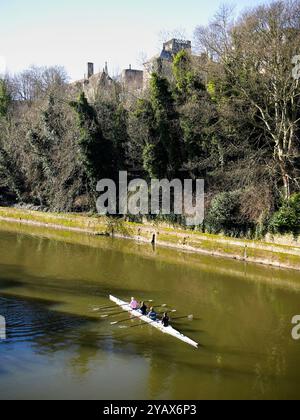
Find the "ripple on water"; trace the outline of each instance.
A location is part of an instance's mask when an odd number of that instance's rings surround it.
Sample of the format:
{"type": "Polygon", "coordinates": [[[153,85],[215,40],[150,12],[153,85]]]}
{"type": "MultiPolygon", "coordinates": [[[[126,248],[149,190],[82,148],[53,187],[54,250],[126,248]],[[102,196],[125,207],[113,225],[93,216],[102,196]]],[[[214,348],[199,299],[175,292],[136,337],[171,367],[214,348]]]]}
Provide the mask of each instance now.
{"type": "Polygon", "coordinates": [[[5,317],[6,325],[6,343],[26,342],[35,341],[38,339],[50,340],[50,337],[58,339],[62,334],[65,340],[74,335],[74,329],[82,325],[84,321],[76,317],[64,314],[50,310],[48,305],[40,302],[23,300],[18,298],[4,297],[0,295],[0,314],[5,317]]]}

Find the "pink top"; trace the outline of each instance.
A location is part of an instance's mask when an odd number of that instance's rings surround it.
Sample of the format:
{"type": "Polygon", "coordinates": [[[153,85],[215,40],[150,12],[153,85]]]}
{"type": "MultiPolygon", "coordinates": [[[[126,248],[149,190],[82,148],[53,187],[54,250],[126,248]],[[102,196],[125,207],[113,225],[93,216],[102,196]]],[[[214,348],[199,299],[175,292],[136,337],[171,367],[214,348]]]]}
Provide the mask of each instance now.
{"type": "Polygon", "coordinates": [[[136,300],[132,300],[134,301],[131,301],[130,306],[133,310],[138,309],[139,305],[137,301],[136,300]]]}

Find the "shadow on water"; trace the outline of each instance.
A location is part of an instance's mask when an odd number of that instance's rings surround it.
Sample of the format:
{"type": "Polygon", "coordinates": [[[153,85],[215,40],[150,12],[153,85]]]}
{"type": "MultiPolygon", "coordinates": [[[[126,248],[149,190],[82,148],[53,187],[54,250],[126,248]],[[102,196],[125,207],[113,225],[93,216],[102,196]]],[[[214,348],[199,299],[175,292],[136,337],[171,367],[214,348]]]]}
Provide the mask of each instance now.
{"type": "Polygon", "coordinates": [[[0,298],[1,315],[5,317],[6,323],[6,334],[7,338],[3,345],[7,344],[21,342],[29,342],[38,344],[42,346],[47,344],[49,348],[54,344],[64,340],[71,334],[73,330],[89,322],[93,322],[93,319],[78,317],[51,310],[51,306],[57,303],[38,299],[28,299],[24,300],[17,297],[1,295],[0,298]]]}
{"type": "MultiPolygon", "coordinates": [[[[151,387],[153,396],[157,398],[157,387],[164,388],[164,383],[168,381],[171,371],[177,367],[177,362],[171,362],[168,350],[164,347],[162,339],[159,335],[145,348],[144,336],[137,333],[125,334],[121,331],[110,328],[104,338],[101,327],[104,323],[89,317],[73,316],[50,308],[57,302],[36,299],[23,299],[11,296],[0,296],[0,303],[1,312],[6,319],[7,325],[7,339],[0,351],[11,345],[15,348],[25,343],[31,347],[37,355],[53,355],[58,352],[68,350],[70,354],[68,364],[73,373],[81,378],[89,373],[94,368],[89,365],[96,359],[98,363],[108,358],[111,353],[125,357],[142,357],[149,361],[151,377],[151,364],[156,372],[154,376],[157,382],[151,387]],[[157,366],[162,375],[157,375],[157,366]]],[[[1,376],[7,373],[3,367],[0,371],[1,376]]]]}
{"type": "MultiPolygon", "coordinates": [[[[5,267],[9,274],[2,278],[1,271],[0,269],[0,292],[6,292],[7,289],[12,290],[11,295],[14,296],[13,289],[16,288],[20,288],[25,285],[32,290],[36,288],[40,291],[44,291],[50,293],[62,291],[66,292],[70,295],[78,295],[78,289],[80,286],[80,295],[83,296],[85,295],[90,297],[101,298],[107,300],[110,294],[120,297],[129,298],[134,295],[137,296],[142,292],[138,289],[132,288],[123,288],[111,286],[106,287],[100,284],[93,282],[89,282],[83,278],[81,281],[77,281],[75,287],[73,282],[66,283],[64,278],[47,276],[46,282],[40,281],[46,279],[41,276],[37,276],[27,273],[26,270],[19,269],[17,276],[10,273],[10,270],[13,274],[15,267],[13,266],[5,267]]],[[[55,300],[53,304],[57,303],[55,300]]],[[[0,266],[1,269],[2,264],[0,266]]]]}
{"type": "MultiPolygon", "coordinates": [[[[55,352],[73,345],[81,347],[88,348],[96,350],[108,341],[114,341],[108,345],[116,351],[124,353],[124,341],[121,339],[129,335],[123,330],[115,330],[104,320],[100,319],[94,315],[77,316],[58,310],[56,301],[34,298],[19,299],[21,298],[12,294],[6,295],[5,288],[1,291],[0,301],[1,315],[6,318],[7,339],[3,344],[30,342],[41,353],[55,352]],[[109,327],[106,334],[103,333],[102,326],[109,327]],[[55,306],[55,311],[50,308],[55,306]]],[[[15,287],[19,287],[19,282],[13,282],[15,287]]],[[[156,344],[151,344],[152,352],[156,344]]],[[[123,291],[119,289],[115,291],[120,293],[123,291]]],[[[134,353],[138,349],[134,349],[134,353]]]]}
{"type": "Polygon", "coordinates": [[[300,388],[299,352],[290,335],[292,317],[299,309],[299,282],[294,273],[272,270],[226,261],[219,264],[212,258],[177,253],[158,248],[156,254],[127,242],[88,239],[86,246],[12,234],[2,234],[0,244],[0,313],[8,319],[8,341],[0,344],[0,351],[5,360],[5,365],[0,367],[0,386],[7,396],[45,396],[98,397],[101,392],[107,397],[172,398],[227,397],[280,396],[293,397],[300,388]],[[194,314],[194,322],[183,320],[174,323],[174,327],[202,344],[198,351],[147,326],[123,330],[111,326],[109,320],[102,320],[99,312],[93,312],[93,307],[109,306],[108,293],[127,300],[132,296],[156,300],[155,304],[167,303],[183,315],[194,314]],[[37,371],[40,378],[38,389],[34,388],[37,371]]]}

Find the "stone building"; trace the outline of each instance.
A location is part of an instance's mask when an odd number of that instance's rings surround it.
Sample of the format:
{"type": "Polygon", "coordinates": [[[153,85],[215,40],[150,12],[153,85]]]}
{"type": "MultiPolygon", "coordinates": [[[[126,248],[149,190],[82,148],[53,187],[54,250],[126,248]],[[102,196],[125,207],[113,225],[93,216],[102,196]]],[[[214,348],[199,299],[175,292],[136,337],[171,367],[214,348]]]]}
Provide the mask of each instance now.
{"type": "Polygon", "coordinates": [[[121,80],[122,85],[123,84],[124,88],[134,91],[141,90],[143,89],[143,72],[142,70],[138,70],[132,69],[130,64],[129,68],[122,71],[121,80]]]}
{"type": "Polygon", "coordinates": [[[172,63],[174,58],[179,51],[185,50],[192,54],[192,46],[191,41],[187,41],[175,39],[171,39],[163,44],[163,48],[160,54],[157,55],[144,64],[144,71],[131,69],[130,65],[128,69],[122,71],[121,81],[123,85],[126,89],[133,90],[139,90],[146,89],[149,83],[150,78],[152,73],[156,72],[168,78],[172,77],[172,63]]]}
{"type": "Polygon", "coordinates": [[[83,90],[87,98],[90,102],[94,102],[97,97],[101,92],[109,90],[110,87],[112,87],[114,82],[112,78],[109,76],[107,63],[105,63],[105,66],[102,72],[94,73],[94,64],[90,62],[87,65],[87,72],[82,80],[78,80],[72,84],[72,87],[77,90],[83,90]]]}
{"type": "MultiPolygon", "coordinates": [[[[163,44],[163,48],[160,54],[158,54],[144,64],[144,70],[132,69],[131,65],[126,69],[122,71],[119,81],[124,89],[125,91],[132,92],[142,91],[148,87],[152,72],[156,72],[169,79],[172,77],[172,63],[177,53],[184,50],[192,54],[192,46],[191,41],[187,41],[176,39],[172,39],[163,44]]],[[[102,72],[94,74],[94,64],[90,61],[87,65],[87,72],[84,79],[75,82],[71,85],[76,89],[83,89],[88,99],[93,102],[102,90],[106,92],[117,82],[109,76],[107,62],[102,72]]]]}
{"type": "Polygon", "coordinates": [[[170,61],[172,61],[175,55],[179,53],[180,51],[185,50],[191,53],[192,51],[192,46],[191,41],[187,41],[175,39],[171,39],[170,41],[164,43],[163,46],[163,50],[161,54],[161,57],[166,59],[170,61]]]}
{"type": "Polygon", "coordinates": [[[172,63],[175,57],[180,51],[184,50],[192,54],[192,46],[191,41],[187,41],[175,39],[171,39],[170,41],[164,43],[161,53],[155,56],[144,64],[144,70],[143,81],[144,89],[147,88],[152,73],[156,72],[169,79],[172,77],[172,63]]]}

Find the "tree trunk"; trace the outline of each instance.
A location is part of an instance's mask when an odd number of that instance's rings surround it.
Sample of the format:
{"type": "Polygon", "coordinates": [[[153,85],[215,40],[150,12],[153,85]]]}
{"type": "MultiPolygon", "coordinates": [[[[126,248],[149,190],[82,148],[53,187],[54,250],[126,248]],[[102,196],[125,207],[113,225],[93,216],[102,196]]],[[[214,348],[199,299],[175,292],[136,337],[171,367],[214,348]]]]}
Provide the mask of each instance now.
{"type": "Polygon", "coordinates": [[[281,159],[279,163],[280,168],[283,182],[284,190],[284,195],[285,199],[289,199],[291,195],[291,190],[290,179],[291,179],[288,173],[287,166],[283,160],[281,159]]]}

